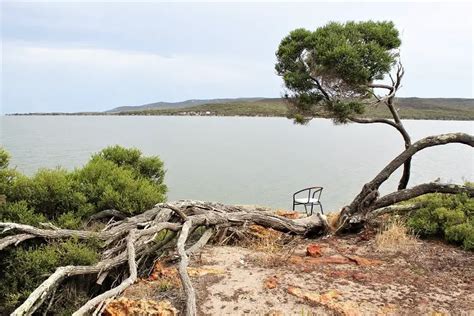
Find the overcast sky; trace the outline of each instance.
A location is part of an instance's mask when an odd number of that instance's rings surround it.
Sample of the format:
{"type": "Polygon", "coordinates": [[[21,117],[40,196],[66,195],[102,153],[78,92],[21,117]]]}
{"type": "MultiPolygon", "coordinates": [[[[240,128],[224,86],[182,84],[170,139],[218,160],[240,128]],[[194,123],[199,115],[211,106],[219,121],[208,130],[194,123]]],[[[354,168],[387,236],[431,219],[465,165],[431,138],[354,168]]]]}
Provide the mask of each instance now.
{"type": "Polygon", "coordinates": [[[179,101],[187,99],[233,97],[279,97],[282,91],[282,81],[274,72],[275,51],[282,37],[295,28],[304,27],[312,30],[331,21],[364,20],[393,20],[401,33],[402,41],[401,51],[406,73],[400,96],[435,97],[473,97],[473,8],[471,3],[259,3],[80,3],[34,3],[2,2],[2,99],[2,113],[45,111],[89,111],[104,110],[123,105],[137,105],[159,101],[179,101]]]}

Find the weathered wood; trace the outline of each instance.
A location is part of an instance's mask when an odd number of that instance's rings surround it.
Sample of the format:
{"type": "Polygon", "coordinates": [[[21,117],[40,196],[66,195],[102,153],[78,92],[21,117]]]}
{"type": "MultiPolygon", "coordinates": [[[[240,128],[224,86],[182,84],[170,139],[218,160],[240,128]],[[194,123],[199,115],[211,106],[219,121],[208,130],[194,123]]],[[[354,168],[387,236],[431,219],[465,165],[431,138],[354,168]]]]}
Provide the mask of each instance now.
{"type": "Polygon", "coordinates": [[[183,287],[186,297],[186,305],[185,314],[188,316],[194,316],[197,314],[196,301],[196,295],[189,276],[187,270],[189,262],[189,258],[185,250],[185,244],[188,237],[190,231],[193,225],[192,219],[188,219],[184,224],[179,235],[176,247],[177,247],[177,252],[181,259],[178,266],[178,270],[183,287]]]}
{"type": "Polygon", "coordinates": [[[470,197],[474,197],[474,187],[452,184],[445,184],[432,182],[432,183],[421,184],[411,188],[394,192],[381,197],[371,205],[371,210],[375,210],[395,204],[399,202],[408,200],[425,194],[432,193],[446,193],[450,194],[465,193],[469,195],[470,197]]]}
{"type": "Polygon", "coordinates": [[[26,240],[36,238],[36,236],[32,234],[17,234],[19,235],[14,235],[5,237],[1,239],[0,240],[0,251],[12,245],[17,245],[22,242],[26,240]]]}
{"type": "Polygon", "coordinates": [[[366,202],[368,197],[372,195],[378,195],[378,189],[382,183],[386,181],[389,177],[396,170],[419,151],[428,148],[453,143],[459,143],[474,147],[474,136],[464,133],[451,133],[427,137],[416,142],[406,149],[394,159],[381,171],[377,174],[375,178],[363,186],[362,190],[354,199],[351,204],[343,208],[341,219],[345,221],[349,217],[359,212],[363,213],[375,209],[372,205],[376,203],[377,198],[371,200],[371,203],[364,205],[364,201],[366,202]]]}
{"type": "Polygon", "coordinates": [[[129,271],[129,277],[123,281],[120,285],[105,292],[97,296],[90,300],[86,303],[78,310],[72,316],[81,316],[87,314],[99,304],[104,301],[108,299],[116,296],[122,292],[136,281],[137,277],[136,252],[135,248],[134,243],[136,239],[136,230],[134,229],[129,232],[127,239],[127,248],[129,271]]]}

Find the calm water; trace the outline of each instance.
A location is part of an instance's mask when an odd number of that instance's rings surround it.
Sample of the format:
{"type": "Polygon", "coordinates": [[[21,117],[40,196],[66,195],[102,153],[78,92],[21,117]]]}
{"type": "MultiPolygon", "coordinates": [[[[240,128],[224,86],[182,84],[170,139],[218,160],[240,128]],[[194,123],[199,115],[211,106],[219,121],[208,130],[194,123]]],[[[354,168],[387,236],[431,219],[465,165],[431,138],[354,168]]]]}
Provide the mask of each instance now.
{"type": "MultiPolygon", "coordinates": [[[[12,164],[25,173],[32,174],[39,168],[60,166],[71,168],[83,165],[91,154],[109,145],[117,144],[136,147],[148,155],[159,155],[164,161],[167,169],[166,182],[169,187],[169,200],[184,199],[199,199],[244,204],[258,204],[281,208],[291,208],[291,193],[301,188],[312,185],[324,186],[322,200],[327,210],[335,210],[351,200],[365,182],[369,180],[397,154],[402,150],[403,145],[400,136],[393,128],[382,125],[357,125],[335,126],[328,120],[321,119],[313,120],[308,126],[296,126],[289,120],[282,118],[165,117],[56,117],[0,117],[0,143],[13,155],[12,164]]],[[[426,150],[414,157],[411,185],[436,179],[455,182],[474,179],[474,151],[466,146],[455,144],[426,150]]],[[[444,121],[406,121],[406,126],[414,140],[433,134],[461,131],[474,134],[474,122],[444,121]]],[[[400,173],[396,173],[382,189],[386,192],[396,187],[400,173]]]]}

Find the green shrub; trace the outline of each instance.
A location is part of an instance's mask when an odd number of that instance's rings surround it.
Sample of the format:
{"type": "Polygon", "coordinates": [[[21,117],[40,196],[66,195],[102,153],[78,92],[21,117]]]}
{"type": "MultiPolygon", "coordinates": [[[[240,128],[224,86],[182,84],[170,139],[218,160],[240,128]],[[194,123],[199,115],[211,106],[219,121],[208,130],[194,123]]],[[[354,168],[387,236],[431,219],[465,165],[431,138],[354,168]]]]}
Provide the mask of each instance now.
{"type": "Polygon", "coordinates": [[[8,202],[0,206],[0,221],[5,222],[13,222],[22,224],[35,225],[35,226],[42,222],[47,222],[46,217],[42,214],[35,212],[33,208],[29,207],[27,201],[20,201],[18,202],[14,202],[12,203],[8,202]]]}
{"type": "Polygon", "coordinates": [[[1,267],[3,271],[2,279],[0,283],[0,303],[12,309],[20,302],[26,299],[31,292],[54,271],[57,267],[65,265],[91,265],[98,261],[99,256],[96,250],[89,244],[80,243],[76,240],[71,239],[66,241],[53,243],[48,245],[30,246],[29,248],[21,247],[9,252],[2,261],[1,267]]]}
{"type": "Polygon", "coordinates": [[[20,197],[24,200],[27,200],[32,207],[49,218],[53,219],[66,212],[81,212],[84,208],[88,209],[87,202],[87,197],[81,192],[77,190],[76,185],[69,172],[63,169],[41,169],[26,183],[30,188],[28,193],[30,196],[20,197]]]}
{"type": "Polygon", "coordinates": [[[98,210],[111,209],[116,209],[125,213],[132,214],[136,214],[152,207],[156,204],[165,200],[166,187],[163,185],[157,185],[153,181],[137,175],[132,170],[119,166],[113,162],[99,157],[94,157],[90,162],[81,169],[77,170],[75,174],[75,179],[79,186],[79,190],[87,197],[89,202],[96,206],[98,210]]]}
{"type": "Polygon", "coordinates": [[[424,203],[424,207],[409,215],[407,223],[415,232],[421,236],[430,237],[441,237],[453,243],[461,245],[464,249],[474,250],[474,199],[470,198],[467,194],[450,195],[446,194],[429,194],[413,200],[424,203]]]}
{"type": "Polygon", "coordinates": [[[118,166],[130,170],[135,173],[135,175],[152,181],[159,185],[163,183],[165,172],[163,166],[163,162],[157,157],[143,157],[141,151],[135,148],[125,148],[116,145],[107,147],[97,154],[93,155],[92,159],[101,158],[112,162],[118,166]]]}
{"type": "Polygon", "coordinates": [[[1,146],[0,149],[0,169],[4,169],[8,167],[9,163],[10,157],[9,153],[4,149],[1,146]]]}
{"type": "MultiPolygon", "coordinates": [[[[112,146],[94,155],[86,165],[71,172],[60,168],[39,170],[33,177],[28,177],[8,167],[9,159],[8,153],[0,147],[0,220],[37,226],[43,222],[50,222],[61,228],[76,229],[83,227],[89,216],[96,212],[112,208],[128,214],[137,214],[152,207],[157,203],[165,201],[167,188],[163,183],[165,173],[162,161],[157,157],[142,157],[140,150],[112,146]]],[[[95,263],[98,259],[99,242],[90,240],[86,243],[73,239],[65,241],[46,241],[38,239],[25,241],[17,247],[12,247],[1,253],[0,260],[0,314],[9,313],[21,302],[57,267],[67,265],[89,265],[95,263]]],[[[76,294],[61,298],[64,305],[61,310],[65,313],[70,309],[76,297],[88,297],[87,289],[79,289],[73,285],[68,291],[76,294]]],[[[56,308],[56,314],[61,312],[56,308]]]]}

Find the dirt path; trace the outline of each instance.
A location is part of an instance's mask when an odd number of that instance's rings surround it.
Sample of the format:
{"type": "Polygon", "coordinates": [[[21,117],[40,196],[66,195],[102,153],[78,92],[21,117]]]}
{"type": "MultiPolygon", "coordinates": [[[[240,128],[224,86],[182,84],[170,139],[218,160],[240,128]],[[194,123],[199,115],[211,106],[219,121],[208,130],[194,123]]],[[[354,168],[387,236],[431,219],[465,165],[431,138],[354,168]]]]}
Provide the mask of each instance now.
{"type": "MultiPolygon", "coordinates": [[[[377,252],[372,238],[351,236],[347,238],[332,238],[316,241],[304,240],[291,249],[268,252],[257,251],[246,248],[226,246],[207,246],[199,256],[193,258],[189,272],[197,292],[199,315],[444,315],[474,315],[474,254],[439,242],[424,241],[415,249],[401,253],[377,252]],[[308,245],[312,245],[310,249],[311,255],[306,254],[308,245]]],[[[132,299],[169,300],[178,310],[182,308],[182,295],[174,268],[160,268],[156,280],[138,283],[127,290],[123,295],[132,299]]],[[[151,313],[143,313],[139,315],[159,315],[151,313]]]]}
{"type": "Polygon", "coordinates": [[[311,257],[306,255],[306,249],[309,242],[299,245],[291,255],[287,253],[261,253],[238,247],[208,247],[197,262],[201,268],[220,269],[226,271],[212,281],[206,278],[198,278],[194,281],[198,290],[200,312],[204,315],[306,315],[310,314],[325,315],[430,315],[435,314],[474,315],[474,255],[437,242],[423,242],[416,250],[409,253],[388,254],[375,252],[371,241],[359,241],[339,238],[325,240],[318,243],[316,248],[320,248],[321,256],[311,257]]]}

